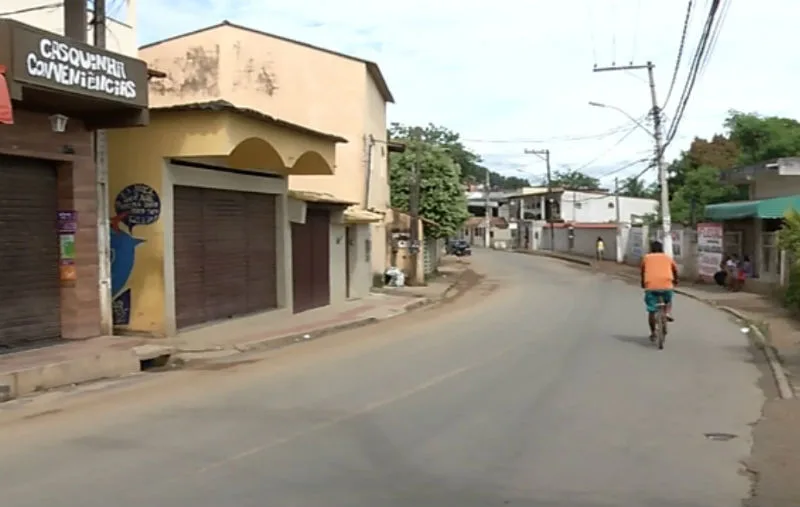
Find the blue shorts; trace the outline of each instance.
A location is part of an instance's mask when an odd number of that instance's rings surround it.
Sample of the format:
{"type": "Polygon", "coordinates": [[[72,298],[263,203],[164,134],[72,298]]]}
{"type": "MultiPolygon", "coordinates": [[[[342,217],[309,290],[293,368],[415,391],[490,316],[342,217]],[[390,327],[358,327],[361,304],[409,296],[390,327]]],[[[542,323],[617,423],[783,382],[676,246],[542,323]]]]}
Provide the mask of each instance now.
{"type": "Polygon", "coordinates": [[[663,298],[664,304],[671,304],[673,297],[673,290],[645,290],[644,300],[648,313],[654,313],[658,311],[659,297],[663,298]]]}

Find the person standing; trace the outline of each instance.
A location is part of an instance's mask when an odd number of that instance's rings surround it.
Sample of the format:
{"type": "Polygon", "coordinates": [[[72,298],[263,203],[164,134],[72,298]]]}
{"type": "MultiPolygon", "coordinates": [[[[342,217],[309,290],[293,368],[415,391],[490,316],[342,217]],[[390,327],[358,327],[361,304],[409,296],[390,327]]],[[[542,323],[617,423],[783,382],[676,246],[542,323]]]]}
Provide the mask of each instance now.
{"type": "Polygon", "coordinates": [[[596,258],[598,261],[602,261],[604,256],[604,242],[602,238],[599,235],[596,241],[596,258]]]}

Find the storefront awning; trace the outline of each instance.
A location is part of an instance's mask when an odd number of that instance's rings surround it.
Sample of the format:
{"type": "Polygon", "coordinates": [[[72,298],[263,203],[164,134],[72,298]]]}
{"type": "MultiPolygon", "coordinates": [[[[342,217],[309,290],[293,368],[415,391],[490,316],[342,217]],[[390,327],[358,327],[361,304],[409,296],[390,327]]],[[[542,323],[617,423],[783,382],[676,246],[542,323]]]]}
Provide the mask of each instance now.
{"type": "Polygon", "coordinates": [[[705,208],[705,218],[714,221],[721,221],[751,218],[774,219],[783,218],[788,210],[793,209],[800,211],[800,195],[789,196],[769,199],[749,201],[740,201],[708,205],[705,208]]]}

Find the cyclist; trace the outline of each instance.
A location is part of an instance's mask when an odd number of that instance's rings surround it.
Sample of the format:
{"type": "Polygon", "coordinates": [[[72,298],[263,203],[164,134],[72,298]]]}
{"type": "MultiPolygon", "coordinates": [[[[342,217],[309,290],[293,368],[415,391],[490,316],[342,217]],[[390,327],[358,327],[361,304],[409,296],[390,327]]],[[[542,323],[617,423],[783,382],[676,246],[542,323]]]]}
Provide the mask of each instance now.
{"type": "Polygon", "coordinates": [[[665,310],[668,321],[673,321],[672,312],[673,289],[678,279],[678,269],[672,258],[664,253],[661,241],[653,241],[650,246],[650,252],[644,256],[641,265],[641,285],[645,292],[644,299],[648,314],[648,321],[650,329],[650,339],[655,340],[656,314],[658,310],[659,297],[663,299],[666,306],[665,310]]]}

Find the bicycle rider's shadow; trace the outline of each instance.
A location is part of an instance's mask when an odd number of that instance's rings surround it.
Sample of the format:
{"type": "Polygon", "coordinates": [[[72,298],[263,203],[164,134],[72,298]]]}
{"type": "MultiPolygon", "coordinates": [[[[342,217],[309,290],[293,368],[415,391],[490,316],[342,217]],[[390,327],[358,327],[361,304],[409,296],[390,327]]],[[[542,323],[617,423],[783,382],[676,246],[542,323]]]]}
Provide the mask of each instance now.
{"type": "Polygon", "coordinates": [[[612,335],[612,337],[622,342],[635,344],[649,348],[653,348],[654,345],[646,334],[640,335],[612,335]]]}

